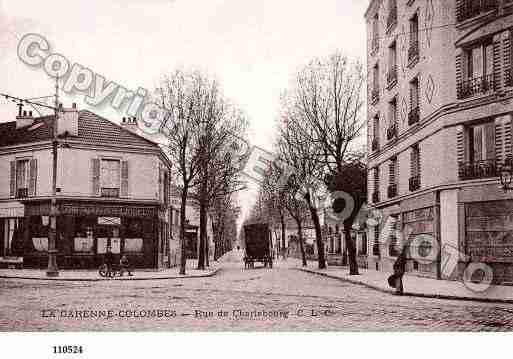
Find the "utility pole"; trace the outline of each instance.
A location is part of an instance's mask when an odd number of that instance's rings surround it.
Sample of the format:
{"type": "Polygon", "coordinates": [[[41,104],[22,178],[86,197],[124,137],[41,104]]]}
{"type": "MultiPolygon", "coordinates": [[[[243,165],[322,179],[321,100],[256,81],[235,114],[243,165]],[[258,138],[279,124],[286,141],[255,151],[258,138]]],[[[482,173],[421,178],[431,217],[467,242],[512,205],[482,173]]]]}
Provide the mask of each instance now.
{"type": "Polygon", "coordinates": [[[57,261],[56,236],[57,238],[57,218],[58,214],[57,201],[57,174],[58,152],[58,139],[57,135],[58,129],[57,125],[59,113],[59,90],[58,79],[57,77],[55,85],[54,119],[52,129],[52,158],[53,156],[52,165],[52,194],[50,210],[50,225],[48,243],[48,267],[46,273],[47,277],[55,277],[59,276],[57,261]]]}
{"type": "MultiPolygon", "coordinates": [[[[50,109],[54,111],[54,118],[52,128],[52,153],[53,157],[52,170],[52,194],[49,220],[50,228],[48,238],[48,267],[46,273],[47,277],[57,277],[59,274],[57,263],[56,234],[57,230],[56,225],[58,212],[57,205],[57,151],[58,147],[57,124],[58,116],[61,111],[59,104],[59,90],[58,79],[57,77],[55,87],[55,101],[53,107],[48,105],[31,101],[31,99],[25,99],[2,93],[0,95],[6,99],[18,104],[20,113],[24,103],[34,106],[50,109]]],[[[47,98],[52,96],[50,96],[40,98],[47,98]]]]}

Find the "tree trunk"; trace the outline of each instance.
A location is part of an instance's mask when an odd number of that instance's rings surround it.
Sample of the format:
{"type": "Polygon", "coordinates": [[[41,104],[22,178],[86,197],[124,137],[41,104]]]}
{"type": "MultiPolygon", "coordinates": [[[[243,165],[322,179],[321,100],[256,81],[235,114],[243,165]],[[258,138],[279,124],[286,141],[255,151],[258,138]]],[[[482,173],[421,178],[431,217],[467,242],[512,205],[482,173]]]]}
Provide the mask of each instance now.
{"type": "Polygon", "coordinates": [[[359,275],[357,260],[356,255],[356,247],[354,242],[351,236],[351,225],[345,224],[344,227],[344,235],[346,246],[348,256],[349,268],[350,272],[348,273],[351,275],[359,275]]]}
{"type": "Polygon", "coordinates": [[[184,275],[186,274],[186,263],[187,259],[186,248],[185,229],[186,221],[186,213],[187,191],[187,187],[184,186],[181,198],[180,221],[181,226],[180,231],[180,269],[179,274],[184,275]]]}
{"type": "Polygon", "coordinates": [[[282,254],[285,259],[286,247],[286,228],[285,219],[283,214],[280,214],[281,230],[281,234],[282,250],[282,254]]]}
{"type": "MultiPolygon", "coordinates": [[[[200,203],[200,235],[199,246],[198,257],[197,270],[205,270],[205,262],[206,242],[207,220],[207,210],[206,206],[202,203],[200,203]]],[[[203,202],[203,200],[200,201],[203,202]]]]}
{"type": "Polygon", "coordinates": [[[210,265],[209,256],[210,245],[209,244],[209,239],[207,236],[205,243],[205,262],[207,269],[210,265]]]}
{"type": "Polygon", "coordinates": [[[303,235],[302,228],[302,221],[300,220],[296,220],[296,221],[298,228],[298,237],[300,248],[302,259],[302,265],[303,267],[307,267],[306,253],[305,252],[303,235]]]}
{"type": "Polygon", "coordinates": [[[317,209],[312,203],[310,193],[307,193],[305,196],[309,209],[314,226],[315,229],[316,241],[318,252],[318,265],[319,269],[326,269],[326,264],[322,234],[319,217],[318,214],[317,209]]]}

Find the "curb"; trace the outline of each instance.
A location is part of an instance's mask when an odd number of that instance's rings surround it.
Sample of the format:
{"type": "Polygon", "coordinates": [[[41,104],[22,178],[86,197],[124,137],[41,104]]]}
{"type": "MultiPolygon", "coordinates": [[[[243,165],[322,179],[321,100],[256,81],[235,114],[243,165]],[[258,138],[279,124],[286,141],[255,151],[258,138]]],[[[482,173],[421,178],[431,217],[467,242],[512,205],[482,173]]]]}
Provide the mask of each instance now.
{"type": "MultiPolygon", "coordinates": [[[[449,300],[471,301],[489,303],[496,303],[513,304],[513,299],[502,299],[486,298],[482,298],[459,296],[436,294],[419,293],[411,292],[404,292],[403,296],[408,296],[425,298],[429,298],[449,300]]],[[[364,286],[374,290],[393,295],[394,291],[390,289],[387,289],[377,286],[363,282],[343,277],[336,276],[328,273],[316,272],[318,271],[302,268],[294,268],[294,269],[308,273],[312,274],[326,277],[350,283],[364,286]]]]}
{"type": "Polygon", "coordinates": [[[216,268],[208,273],[196,275],[192,275],[176,276],[176,275],[165,277],[130,277],[101,278],[76,278],[42,277],[20,276],[16,276],[0,275],[0,279],[13,279],[30,280],[53,281],[78,282],[92,282],[115,281],[137,281],[160,280],[187,279],[202,278],[215,276],[222,268],[216,268]]]}

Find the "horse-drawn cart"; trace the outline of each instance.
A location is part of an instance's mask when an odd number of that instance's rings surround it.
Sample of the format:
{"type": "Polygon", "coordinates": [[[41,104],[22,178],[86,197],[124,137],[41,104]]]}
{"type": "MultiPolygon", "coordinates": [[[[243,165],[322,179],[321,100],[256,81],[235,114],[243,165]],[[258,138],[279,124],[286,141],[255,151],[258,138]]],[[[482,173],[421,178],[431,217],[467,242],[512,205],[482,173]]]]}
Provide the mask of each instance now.
{"type": "Polygon", "coordinates": [[[267,224],[259,223],[257,224],[248,224],[244,226],[244,240],[245,254],[244,258],[245,268],[254,268],[255,262],[263,263],[264,267],[272,268],[273,262],[272,253],[272,244],[270,231],[267,224]]]}

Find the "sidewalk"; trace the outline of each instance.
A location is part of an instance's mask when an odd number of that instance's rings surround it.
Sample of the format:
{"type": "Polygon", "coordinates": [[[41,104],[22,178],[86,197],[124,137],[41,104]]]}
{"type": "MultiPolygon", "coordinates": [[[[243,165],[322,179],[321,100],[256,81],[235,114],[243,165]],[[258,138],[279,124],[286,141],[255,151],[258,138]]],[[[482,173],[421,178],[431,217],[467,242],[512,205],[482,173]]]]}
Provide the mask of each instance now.
{"type": "MultiPolygon", "coordinates": [[[[403,282],[406,295],[433,298],[461,300],[469,300],[487,302],[513,303],[513,286],[502,286],[494,285],[483,292],[475,292],[470,290],[461,281],[452,281],[431,279],[407,274],[403,278],[403,282]]],[[[316,262],[309,262],[307,268],[303,268],[299,265],[295,267],[298,270],[341,280],[356,284],[362,285],[387,293],[394,293],[394,289],[389,287],[387,279],[392,273],[363,269],[359,269],[360,276],[351,276],[348,274],[349,270],[347,267],[329,267],[324,270],[318,270],[316,262]]]]}
{"type": "Polygon", "coordinates": [[[0,269],[0,278],[21,279],[68,281],[95,281],[118,280],[156,280],[173,279],[198,278],[214,276],[220,270],[215,265],[206,270],[196,270],[196,260],[187,260],[186,275],[180,275],[177,267],[156,271],[145,269],[136,269],[131,277],[126,274],[122,277],[108,278],[100,277],[98,270],[61,270],[58,277],[47,277],[45,269],[0,269]]]}

